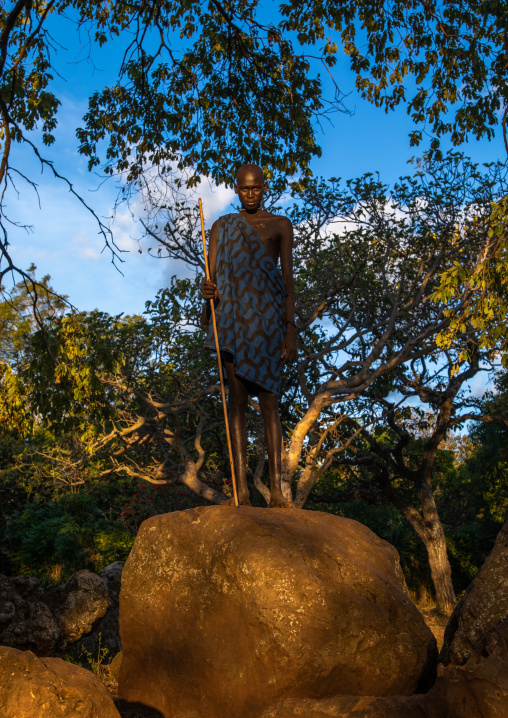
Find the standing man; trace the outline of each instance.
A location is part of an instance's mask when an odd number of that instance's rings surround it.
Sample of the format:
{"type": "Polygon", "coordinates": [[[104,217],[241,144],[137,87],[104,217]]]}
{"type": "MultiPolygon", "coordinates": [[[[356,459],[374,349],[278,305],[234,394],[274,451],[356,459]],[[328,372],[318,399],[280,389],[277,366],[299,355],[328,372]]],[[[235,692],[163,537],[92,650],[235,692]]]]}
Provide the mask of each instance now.
{"type": "MultiPolygon", "coordinates": [[[[258,395],[264,426],[268,454],[271,492],[269,507],[293,507],[292,503],[285,500],[281,490],[281,463],[282,435],[277,396],[280,386],[282,366],[296,358],[295,300],[292,257],[293,229],[289,218],[275,215],[263,209],[262,200],[267,187],[261,168],[248,163],[241,167],[236,176],[235,191],[241,203],[241,212],[223,216],[212,225],[209,246],[210,279],[203,282],[202,295],[208,302],[215,301],[218,338],[229,387],[228,412],[237,483],[239,505],[251,505],[246,478],[247,460],[246,412],[249,394],[258,395]],[[281,273],[277,267],[280,258],[281,273]]],[[[205,346],[214,351],[213,327],[210,323],[205,346]]]]}

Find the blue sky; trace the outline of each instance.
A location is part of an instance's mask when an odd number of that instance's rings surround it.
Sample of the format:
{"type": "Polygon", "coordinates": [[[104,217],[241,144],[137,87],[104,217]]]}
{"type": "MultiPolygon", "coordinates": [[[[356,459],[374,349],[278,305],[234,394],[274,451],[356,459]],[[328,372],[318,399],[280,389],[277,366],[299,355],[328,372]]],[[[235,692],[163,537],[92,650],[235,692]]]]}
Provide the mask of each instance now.
{"type": "MultiPolygon", "coordinates": [[[[32,261],[36,264],[38,277],[50,273],[54,289],[67,296],[79,310],[99,309],[113,314],[142,312],[146,301],[153,298],[157,290],[167,285],[170,276],[183,270],[175,262],[149,257],[144,244],[141,254],[136,239],[141,235],[140,226],[126,208],[119,211],[112,225],[117,245],[124,250],[123,276],[115,269],[92,217],[68,191],[65,184],[53,178],[46,169],[43,174],[27,148],[13,147],[13,164],[31,176],[36,175],[39,197],[30,189],[20,184],[18,198],[13,192],[8,199],[8,208],[12,219],[32,226],[32,230],[13,229],[11,234],[13,258],[26,269],[32,261]]],[[[343,57],[334,73],[341,90],[347,95],[345,102],[352,114],[335,114],[332,125],[325,121],[318,137],[323,149],[323,156],[312,164],[315,175],[349,178],[368,172],[379,172],[383,181],[392,182],[400,175],[408,172],[407,159],[421,151],[409,146],[408,134],[413,126],[403,107],[388,115],[361,99],[354,89],[354,78],[343,57]]],[[[121,45],[93,51],[94,65],[87,60],[86,37],[69,34],[69,26],[58,20],[53,35],[69,49],[57,52],[57,64],[61,77],[55,77],[55,89],[62,102],[55,146],[45,151],[45,156],[54,161],[58,171],[68,177],[97,214],[106,220],[110,217],[117,193],[115,183],[88,172],[85,160],[78,154],[75,130],[87,108],[87,98],[92,91],[114,81],[120,61],[121,45]]],[[[234,193],[224,187],[212,188],[204,181],[199,193],[203,200],[207,225],[224,212],[231,211],[234,193]]],[[[474,142],[462,149],[477,162],[490,161],[503,157],[504,151],[500,137],[492,142],[474,142]]]]}

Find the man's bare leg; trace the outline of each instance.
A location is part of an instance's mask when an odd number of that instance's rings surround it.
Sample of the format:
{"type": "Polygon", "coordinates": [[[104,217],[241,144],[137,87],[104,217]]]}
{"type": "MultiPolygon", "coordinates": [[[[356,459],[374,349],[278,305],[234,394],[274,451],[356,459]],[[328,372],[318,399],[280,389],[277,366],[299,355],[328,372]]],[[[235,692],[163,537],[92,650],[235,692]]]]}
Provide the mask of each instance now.
{"type": "Polygon", "coordinates": [[[246,424],[246,413],[248,402],[248,391],[243,382],[235,376],[232,362],[224,362],[229,387],[228,412],[229,424],[233,453],[239,505],[246,506],[251,505],[247,483],[247,447],[246,424]]]}
{"type": "Polygon", "coordinates": [[[269,466],[271,496],[269,506],[270,508],[292,508],[295,506],[283,497],[281,486],[282,472],[281,461],[282,439],[282,433],[278,405],[278,399],[276,395],[270,392],[264,391],[260,391],[259,398],[260,407],[264,422],[269,466]]]}

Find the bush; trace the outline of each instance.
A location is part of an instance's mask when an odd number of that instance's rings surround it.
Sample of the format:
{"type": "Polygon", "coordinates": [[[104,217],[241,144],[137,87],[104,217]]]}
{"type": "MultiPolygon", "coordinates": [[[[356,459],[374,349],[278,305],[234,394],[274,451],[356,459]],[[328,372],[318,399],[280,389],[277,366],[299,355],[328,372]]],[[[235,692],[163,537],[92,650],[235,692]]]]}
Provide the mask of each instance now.
{"type": "Polygon", "coordinates": [[[99,574],[107,564],[117,560],[125,560],[132,546],[134,538],[121,522],[106,519],[94,505],[90,497],[85,494],[70,494],[55,502],[28,504],[19,516],[11,519],[8,524],[9,556],[12,570],[17,573],[35,575],[45,583],[65,580],[75,571],[86,567],[99,574]]]}

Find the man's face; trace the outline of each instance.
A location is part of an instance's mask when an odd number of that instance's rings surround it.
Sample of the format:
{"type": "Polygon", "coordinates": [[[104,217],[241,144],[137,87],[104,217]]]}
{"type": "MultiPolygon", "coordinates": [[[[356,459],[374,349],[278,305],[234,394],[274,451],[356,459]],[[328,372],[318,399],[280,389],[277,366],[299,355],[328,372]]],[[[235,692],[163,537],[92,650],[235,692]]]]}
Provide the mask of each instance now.
{"type": "Polygon", "coordinates": [[[235,186],[235,191],[238,195],[243,209],[250,211],[255,211],[260,208],[263,196],[266,186],[262,173],[251,170],[242,170],[238,174],[235,186]]]}

